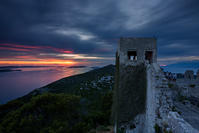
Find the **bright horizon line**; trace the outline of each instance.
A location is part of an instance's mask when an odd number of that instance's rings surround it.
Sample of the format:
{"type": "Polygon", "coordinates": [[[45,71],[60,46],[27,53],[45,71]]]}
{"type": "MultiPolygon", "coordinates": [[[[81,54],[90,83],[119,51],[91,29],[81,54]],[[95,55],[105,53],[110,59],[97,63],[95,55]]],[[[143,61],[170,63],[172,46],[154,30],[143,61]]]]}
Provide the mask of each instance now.
{"type": "Polygon", "coordinates": [[[0,65],[36,65],[34,64],[39,65],[72,65],[77,64],[80,62],[68,61],[0,61],[0,65]]]}

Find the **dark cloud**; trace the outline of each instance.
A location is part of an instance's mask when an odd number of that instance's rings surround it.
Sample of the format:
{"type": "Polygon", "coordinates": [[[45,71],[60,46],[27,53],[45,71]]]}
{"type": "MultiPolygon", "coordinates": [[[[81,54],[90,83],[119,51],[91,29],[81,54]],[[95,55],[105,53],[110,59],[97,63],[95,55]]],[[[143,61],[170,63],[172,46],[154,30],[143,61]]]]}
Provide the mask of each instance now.
{"type": "MultiPolygon", "coordinates": [[[[158,57],[164,59],[183,56],[184,57],[195,56],[199,56],[197,49],[199,49],[199,0],[170,0],[166,1],[154,0],[150,1],[150,4],[147,0],[139,1],[129,0],[121,1],[109,0],[111,1],[76,0],[72,1],[66,0],[9,0],[0,0],[0,27],[1,31],[0,36],[0,44],[4,44],[6,43],[30,46],[49,46],[61,49],[70,49],[74,51],[74,53],[81,54],[88,54],[101,57],[103,56],[108,57],[113,57],[116,50],[117,39],[121,36],[126,37],[152,37],[155,35],[158,39],[158,57]]],[[[1,52],[0,56],[5,57],[5,52],[1,52]]],[[[7,53],[9,56],[9,50],[7,53]]]]}

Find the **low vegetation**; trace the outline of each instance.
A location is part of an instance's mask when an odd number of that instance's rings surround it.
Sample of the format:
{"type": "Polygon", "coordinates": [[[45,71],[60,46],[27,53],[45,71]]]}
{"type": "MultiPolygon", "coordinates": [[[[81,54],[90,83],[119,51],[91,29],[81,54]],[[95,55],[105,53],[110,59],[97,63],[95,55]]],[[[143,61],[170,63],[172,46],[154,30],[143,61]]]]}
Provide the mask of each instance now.
{"type": "Polygon", "coordinates": [[[69,133],[83,132],[81,133],[87,132],[99,125],[98,130],[105,130],[103,129],[109,130],[105,127],[110,124],[109,122],[110,116],[110,112],[112,101],[112,92],[107,92],[101,100],[100,109],[92,112],[85,116],[81,111],[82,107],[80,100],[81,98],[78,96],[66,94],[58,94],[46,93],[32,98],[29,103],[24,104],[17,100],[13,101],[14,104],[9,103],[9,105],[1,105],[1,124],[0,131],[7,133],[14,132],[30,132],[34,133],[39,132],[46,133],[53,132],[57,133],[62,132],[71,132],[69,133]]]}
{"type": "Polygon", "coordinates": [[[156,123],[154,127],[156,133],[162,133],[161,128],[157,123],[156,123]]]}
{"type": "Polygon", "coordinates": [[[169,88],[172,88],[173,86],[173,84],[169,83],[168,84],[169,88]]]}
{"type": "Polygon", "coordinates": [[[193,84],[188,85],[191,87],[195,87],[197,85],[193,84]]]}

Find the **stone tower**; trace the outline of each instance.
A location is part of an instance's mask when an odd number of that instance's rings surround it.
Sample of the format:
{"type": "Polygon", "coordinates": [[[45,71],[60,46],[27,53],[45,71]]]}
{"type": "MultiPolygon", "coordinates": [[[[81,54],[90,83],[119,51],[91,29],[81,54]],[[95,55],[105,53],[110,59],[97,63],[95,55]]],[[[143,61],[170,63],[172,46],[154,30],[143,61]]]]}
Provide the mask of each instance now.
{"type": "Polygon", "coordinates": [[[185,83],[190,84],[194,84],[194,71],[192,70],[186,70],[184,77],[184,79],[185,83]]]}
{"type": "MultiPolygon", "coordinates": [[[[115,111],[113,114],[115,119],[114,122],[119,130],[125,129],[126,131],[133,132],[144,132],[146,126],[144,126],[146,122],[146,111],[147,105],[146,107],[147,95],[147,86],[148,82],[147,77],[147,65],[151,65],[157,62],[157,38],[120,38],[117,45],[118,48],[116,54],[116,72],[115,81],[114,96],[114,100],[113,111],[115,111]]],[[[153,127],[151,126],[151,127],[153,131],[153,127]]]]}
{"type": "Polygon", "coordinates": [[[118,42],[117,57],[118,55],[119,59],[121,65],[126,64],[126,65],[130,64],[135,66],[146,61],[147,61],[150,63],[156,63],[157,61],[157,39],[155,38],[120,38],[120,39],[118,42]]]}

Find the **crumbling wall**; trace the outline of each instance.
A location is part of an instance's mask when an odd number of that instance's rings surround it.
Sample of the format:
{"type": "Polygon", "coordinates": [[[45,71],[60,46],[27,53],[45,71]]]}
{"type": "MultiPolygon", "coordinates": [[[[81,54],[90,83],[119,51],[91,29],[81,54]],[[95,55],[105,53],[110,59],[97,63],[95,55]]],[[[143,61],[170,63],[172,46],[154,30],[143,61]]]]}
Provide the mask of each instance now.
{"type": "Polygon", "coordinates": [[[165,77],[163,73],[159,70],[159,72],[158,73],[159,66],[158,68],[157,64],[153,64],[155,69],[156,81],[156,88],[157,106],[156,114],[157,114],[156,120],[156,124],[158,124],[164,132],[167,131],[167,132],[171,131],[175,133],[197,133],[197,131],[188,123],[176,112],[174,112],[172,111],[173,103],[171,99],[172,92],[168,86],[168,81],[165,77]]]}
{"type": "MultiPolygon", "coordinates": [[[[152,64],[154,69],[155,77],[155,88],[154,88],[156,92],[156,101],[157,105],[156,112],[156,118],[155,122],[163,129],[166,127],[164,127],[166,120],[167,122],[167,116],[168,114],[172,109],[173,104],[171,98],[171,91],[169,89],[168,85],[168,81],[165,77],[164,73],[163,72],[159,66],[158,64],[152,64]]],[[[167,130],[169,130],[168,128],[167,130]]]]}

